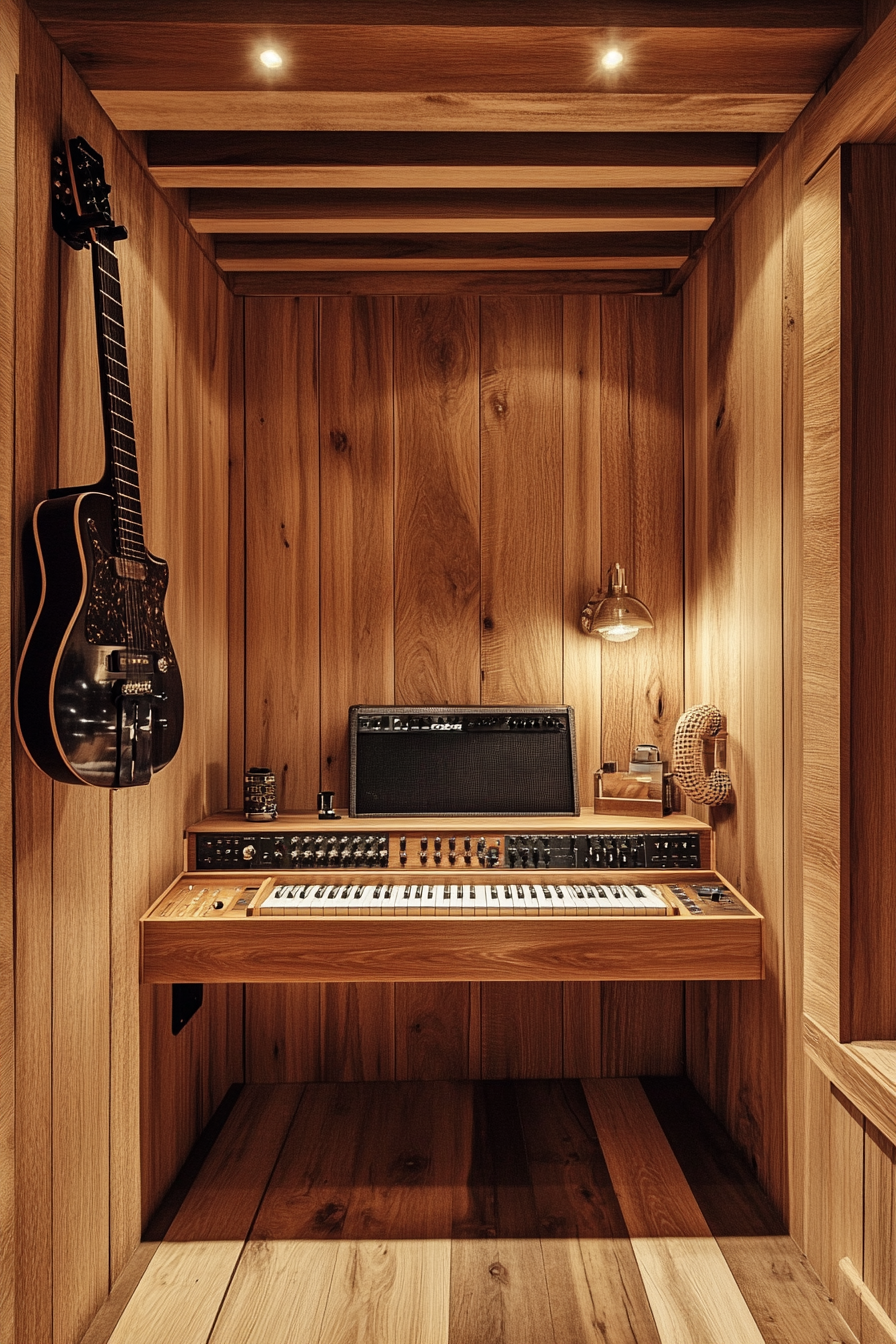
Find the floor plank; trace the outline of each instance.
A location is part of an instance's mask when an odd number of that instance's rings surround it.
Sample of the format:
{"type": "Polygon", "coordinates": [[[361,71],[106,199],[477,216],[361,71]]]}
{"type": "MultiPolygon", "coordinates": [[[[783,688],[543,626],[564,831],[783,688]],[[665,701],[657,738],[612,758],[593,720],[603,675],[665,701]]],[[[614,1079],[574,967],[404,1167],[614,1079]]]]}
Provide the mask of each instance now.
{"type": "Polygon", "coordinates": [[[357,1151],[364,1121],[363,1092],[354,1084],[323,1083],[306,1088],[260,1208],[252,1231],[253,1239],[313,1240],[340,1239],[352,1191],[357,1151]]]}
{"type": "Polygon", "coordinates": [[[472,1123],[465,1137],[463,1153],[464,1173],[455,1190],[452,1235],[454,1239],[521,1238],[537,1236],[537,1216],[513,1082],[486,1081],[467,1085],[472,1089],[472,1123]]]}
{"type": "Polygon", "coordinates": [[[334,1242],[253,1240],[246,1245],[209,1342],[216,1344],[315,1344],[320,1337],[335,1267],[338,1247],[334,1242]]]}
{"type": "Polygon", "coordinates": [[[453,1191],[459,1178],[461,1161],[458,1138],[465,1121],[464,1097],[470,1095],[466,1084],[441,1082],[380,1083],[367,1090],[363,1130],[356,1161],[353,1192],[343,1230],[344,1238],[451,1238],[453,1191]]]}
{"type": "Polygon", "coordinates": [[[676,1160],[639,1081],[632,1079],[585,1080],[584,1090],[632,1244],[662,1344],[764,1344],[762,1336],[676,1160]]]}
{"type": "Polygon", "coordinates": [[[855,1338],[806,1260],[784,1227],[734,1143],[688,1081],[682,1078],[644,1079],[644,1090],[700,1208],[765,1339],[767,1344],[853,1344],[855,1338]]]}
{"type": "Polygon", "coordinates": [[[111,1344],[157,1344],[173,1338],[180,1344],[206,1344],[303,1090],[301,1086],[245,1087],[162,1243],[158,1247],[111,1336],[111,1344]]]}
{"type": "Polygon", "coordinates": [[[547,1281],[540,1242],[536,1240],[499,1238],[494,1240],[456,1240],[451,1248],[450,1344],[551,1344],[555,1340],[547,1281]]]}
{"type": "Polygon", "coordinates": [[[342,1241],[337,1248],[336,1264],[319,1344],[447,1344],[451,1245],[447,1239],[389,1241],[342,1241]]]}

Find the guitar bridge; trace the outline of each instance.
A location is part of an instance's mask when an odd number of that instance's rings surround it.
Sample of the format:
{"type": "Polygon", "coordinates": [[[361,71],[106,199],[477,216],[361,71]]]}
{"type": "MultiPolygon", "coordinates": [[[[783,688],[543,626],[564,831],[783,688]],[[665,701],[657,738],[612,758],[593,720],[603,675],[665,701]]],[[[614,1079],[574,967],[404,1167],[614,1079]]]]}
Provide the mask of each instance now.
{"type": "Polygon", "coordinates": [[[152,681],[128,681],[123,684],[121,690],[122,695],[131,697],[150,696],[152,693],[152,681]]]}

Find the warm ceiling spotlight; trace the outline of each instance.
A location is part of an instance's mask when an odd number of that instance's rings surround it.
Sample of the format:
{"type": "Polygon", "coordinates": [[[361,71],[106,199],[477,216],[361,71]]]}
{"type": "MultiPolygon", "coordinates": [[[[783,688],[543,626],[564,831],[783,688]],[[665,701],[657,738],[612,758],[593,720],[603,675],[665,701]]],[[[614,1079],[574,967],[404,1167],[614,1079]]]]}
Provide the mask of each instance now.
{"type": "Polygon", "coordinates": [[[624,58],[623,54],[619,50],[614,48],[606,52],[601,59],[601,64],[605,69],[610,70],[618,68],[623,62],[624,58]]]}
{"type": "Polygon", "coordinates": [[[272,49],[267,49],[261,53],[259,59],[264,66],[269,69],[276,69],[281,67],[283,63],[282,58],[278,52],[272,49]]]}

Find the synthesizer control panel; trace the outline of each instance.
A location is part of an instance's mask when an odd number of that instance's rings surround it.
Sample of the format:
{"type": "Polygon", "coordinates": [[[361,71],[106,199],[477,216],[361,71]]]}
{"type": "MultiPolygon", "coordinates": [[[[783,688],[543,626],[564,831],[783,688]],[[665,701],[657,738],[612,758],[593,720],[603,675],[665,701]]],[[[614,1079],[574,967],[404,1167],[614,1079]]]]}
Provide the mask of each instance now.
{"type": "Polygon", "coordinates": [[[396,819],[385,827],[320,822],[306,817],[284,818],[264,828],[233,818],[214,818],[188,831],[187,866],[194,871],[237,871],[313,869],[409,869],[462,873],[484,870],[707,870],[712,866],[712,834],[708,827],[685,816],[653,824],[642,822],[614,824],[612,819],[583,816],[574,822],[555,822],[520,831],[509,818],[505,825],[483,827],[447,818],[445,824],[396,819]]]}

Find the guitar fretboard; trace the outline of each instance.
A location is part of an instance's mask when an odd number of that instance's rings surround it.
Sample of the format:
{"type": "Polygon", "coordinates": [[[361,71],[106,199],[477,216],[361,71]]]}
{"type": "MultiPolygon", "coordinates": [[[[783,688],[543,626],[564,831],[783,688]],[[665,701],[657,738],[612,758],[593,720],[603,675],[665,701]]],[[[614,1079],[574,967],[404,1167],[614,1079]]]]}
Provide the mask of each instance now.
{"type": "Polygon", "coordinates": [[[106,440],[107,464],[114,507],[115,553],[125,559],[143,562],[146,556],[136,454],[118,261],[111,243],[96,241],[91,248],[94,280],[101,390],[106,440]]]}

